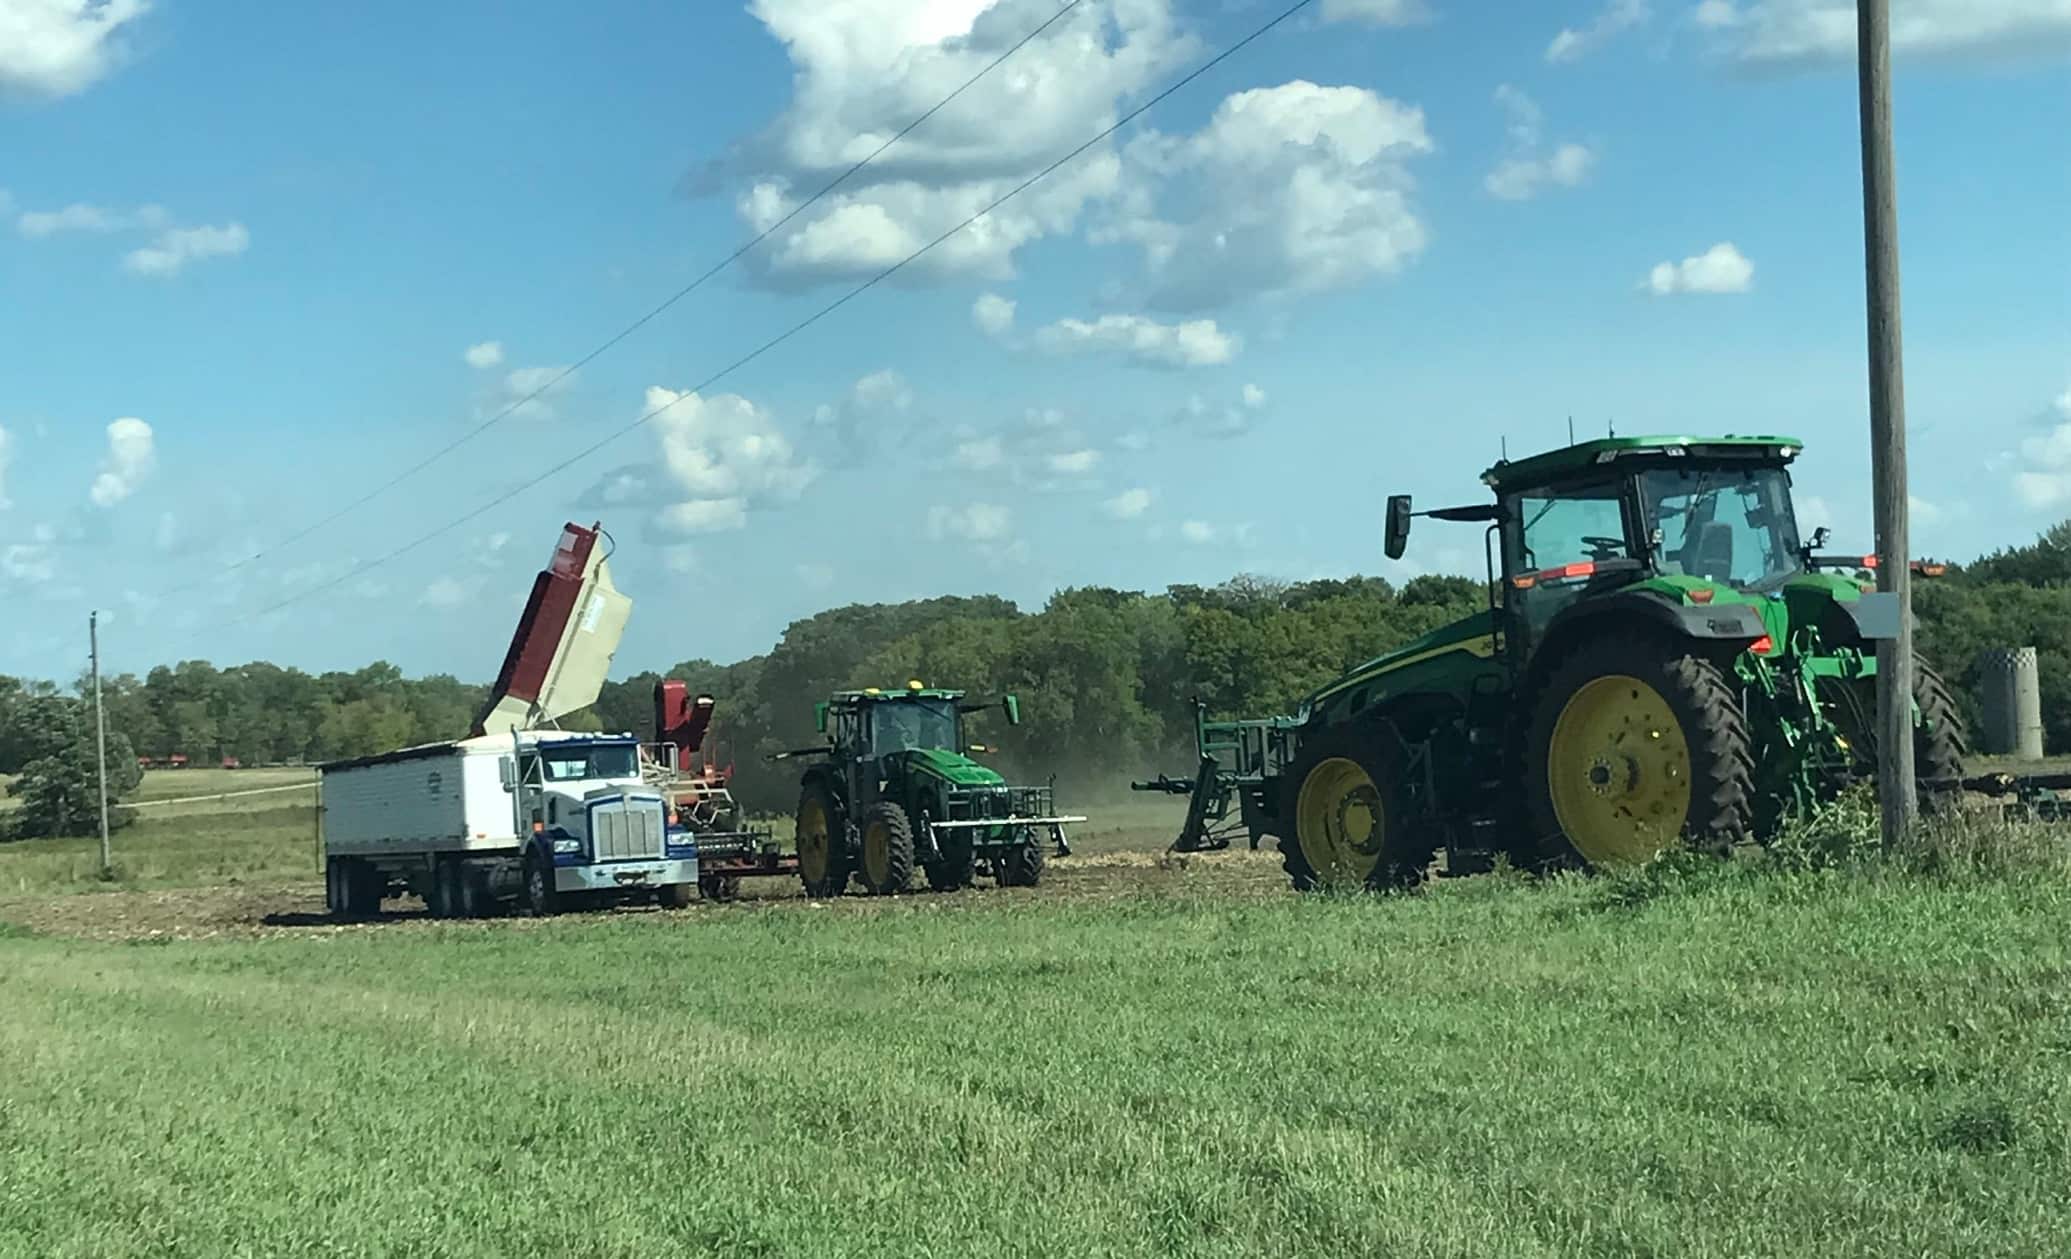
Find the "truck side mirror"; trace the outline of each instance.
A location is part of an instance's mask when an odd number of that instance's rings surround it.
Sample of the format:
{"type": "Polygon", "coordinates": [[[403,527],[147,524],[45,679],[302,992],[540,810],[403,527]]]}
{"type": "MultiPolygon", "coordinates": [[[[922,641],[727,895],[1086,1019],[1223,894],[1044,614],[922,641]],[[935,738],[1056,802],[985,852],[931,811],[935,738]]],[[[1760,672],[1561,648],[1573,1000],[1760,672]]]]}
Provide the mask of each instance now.
{"type": "Polygon", "coordinates": [[[1393,495],[1387,501],[1384,550],[1389,559],[1400,559],[1405,552],[1412,519],[1412,501],[1409,495],[1393,495]]]}
{"type": "Polygon", "coordinates": [[[827,732],[829,704],[823,701],[815,704],[815,713],[816,731],[823,734],[827,732]]]}
{"type": "Polygon", "coordinates": [[[507,792],[514,791],[517,785],[516,767],[512,758],[507,756],[499,758],[499,775],[502,788],[507,792]]]}
{"type": "Polygon", "coordinates": [[[1010,693],[1004,696],[1003,705],[1009,724],[1017,727],[1021,722],[1020,707],[1017,695],[1010,693]]]}

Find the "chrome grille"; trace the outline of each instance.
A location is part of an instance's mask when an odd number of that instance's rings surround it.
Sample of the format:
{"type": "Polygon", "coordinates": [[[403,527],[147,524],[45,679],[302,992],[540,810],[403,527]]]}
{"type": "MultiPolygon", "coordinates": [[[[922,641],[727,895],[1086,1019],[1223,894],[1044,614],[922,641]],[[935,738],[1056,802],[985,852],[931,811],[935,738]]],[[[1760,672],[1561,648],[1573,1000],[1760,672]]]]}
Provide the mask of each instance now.
{"type": "Polygon", "coordinates": [[[634,799],[596,806],[591,812],[595,861],[654,859],[664,856],[664,818],[658,801],[634,799]]]}

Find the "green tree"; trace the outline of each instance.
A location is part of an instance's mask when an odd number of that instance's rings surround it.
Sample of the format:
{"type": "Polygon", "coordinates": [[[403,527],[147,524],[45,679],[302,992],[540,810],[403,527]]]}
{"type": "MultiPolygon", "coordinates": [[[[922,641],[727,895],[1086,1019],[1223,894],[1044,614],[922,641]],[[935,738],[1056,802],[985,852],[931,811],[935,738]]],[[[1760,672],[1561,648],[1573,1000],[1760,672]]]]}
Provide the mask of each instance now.
{"type": "MultiPolygon", "coordinates": [[[[8,791],[20,801],[9,820],[8,838],[25,838],[87,834],[98,824],[99,784],[96,740],[85,703],[63,699],[54,705],[41,705],[25,720],[34,726],[19,733],[41,753],[26,763],[8,791]]],[[[110,805],[137,789],[142,776],[132,745],[122,732],[109,731],[106,751],[110,805]]],[[[111,826],[127,823],[128,811],[111,809],[111,826]]]]}

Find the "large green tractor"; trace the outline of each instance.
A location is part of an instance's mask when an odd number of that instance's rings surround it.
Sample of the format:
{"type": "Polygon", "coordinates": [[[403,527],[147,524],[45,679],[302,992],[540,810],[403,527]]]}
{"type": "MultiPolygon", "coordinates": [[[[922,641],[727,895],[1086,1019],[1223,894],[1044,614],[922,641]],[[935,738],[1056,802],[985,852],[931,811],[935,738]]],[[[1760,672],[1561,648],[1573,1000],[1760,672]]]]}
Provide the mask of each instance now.
{"type": "MultiPolygon", "coordinates": [[[[853,876],[872,895],[906,891],[918,867],[932,888],[946,890],[969,886],[982,869],[1004,886],[1035,886],[1045,865],[1044,839],[1061,855],[1069,852],[1063,826],[1086,818],[1055,814],[1051,786],[1009,786],[1000,774],[967,755],[983,749],[967,745],[963,717],[994,705],[964,702],[964,692],[927,688],[915,681],[903,690],[873,688],[838,693],[817,707],[816,721],[828,744],[780,755],[826,757],[803,773],[796,823],[800,879],[810,897],[844,894],[853,876]]],[[[1010,694],[1000,702],[1010,724],[1019,724],[1019,700],[1010,694]]]]}
{"type": "MultiPolygon", "coordinates": [[[[1679,843],[1711,851],[1772,836],[1779,824],[1875,773],[1876,643],[1897,636],[1899,601],[1861,578],[1874,559],[1820,555],[1826,531],[1800,538],[1787,470],[1802,444],[1784,437],[1617,437],[1585,442],[1488,469],[1492,502],[1415,514],[1405,495],[1388,500],[1386,552],[1401,557],[1413,515],[1486,526],[1491,607],[1370,661],[1308,696],[1293,718],[1202,724],[1202,799],[1212,806],[1240,800],[1251,836],[1274,835],[1296,888],[1341,884],[1395,889],[1416,883],[1442,847],[1450,870],[1481,868],[1499,854],[1526,868],[1644,861],[1679,843]]],[[[1966,738],[1948,688],[1924,660],[1915,669],[1913,725],[1919,787],[1930,806],[1961,788],[1966,738]]],[[[1146,788],[1182,789],[1169,778],[1146,788]]]]}

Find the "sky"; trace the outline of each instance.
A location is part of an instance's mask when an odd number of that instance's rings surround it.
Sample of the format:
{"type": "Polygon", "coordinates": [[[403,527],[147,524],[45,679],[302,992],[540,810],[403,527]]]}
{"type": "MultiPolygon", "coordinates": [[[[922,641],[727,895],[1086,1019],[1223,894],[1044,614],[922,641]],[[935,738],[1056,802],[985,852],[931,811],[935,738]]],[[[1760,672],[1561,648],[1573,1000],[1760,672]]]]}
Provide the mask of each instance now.
{"type": "MultiPolygon", "coordinates": [[[[235,5],[205,0],[0,0],[0,607],[0,673],[70,679],[83,664],[89,610],[114,672],[188,659],[494,676],[526,592],[566,521],[604,523],[617,583],[636,603],[617,672],[764,652],[791,620],[844,603],[997,592],[1035,610],[1058,588],[1481,570],[1478,535],[1430,523],[1398,564],[1381,556],[1382,498],[1475,502],[1486,465],[1605,431],[1785,433],[1807,442],[1797,475],[1802,523],[1832,527],[1836,548],[1871,546],[1858,122],[1850,0],[1317,0],[1047,174],[1042,173],[1287,7],[1288,0],[1084,0],[823,198],[808,199],[1062,9],[1061,0],[728,0],[722,3],[235,5]],[[767,240],[634,327],[764,230],[767,240]]],[[[1914,550],[1956,559],[2029,540],[2071,509],[2071,0],[1891,0],[1914,550]]]]}

